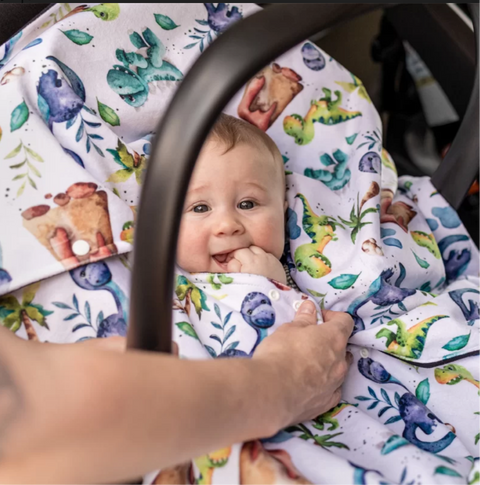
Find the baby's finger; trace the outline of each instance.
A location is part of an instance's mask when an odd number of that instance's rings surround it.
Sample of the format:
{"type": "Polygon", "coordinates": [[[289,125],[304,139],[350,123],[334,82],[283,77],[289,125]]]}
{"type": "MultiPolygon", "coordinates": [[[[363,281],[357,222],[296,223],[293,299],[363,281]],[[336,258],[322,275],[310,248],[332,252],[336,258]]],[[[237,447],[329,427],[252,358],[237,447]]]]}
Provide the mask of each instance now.
{"type": "Polygon", "coordinates": [[[242,265],[241,262],[236,259],[231,259],[227,265],[227,269],[229,273],[240,273],[242,265]]]}
{"type": "Polygon", "coordinates": [[[237,250],[232,253],[232,256],[243,264],[250,264],[252,263],[254,258],[254,253],[249,249],[251,248],[243,248],[238,250],[237,250]]]}
{"type": "Polygon", "coordinates": [[[256,255],[263,255],[267,253],[261,248],[253,245],[249,247],[250,251],[256,255]]]}

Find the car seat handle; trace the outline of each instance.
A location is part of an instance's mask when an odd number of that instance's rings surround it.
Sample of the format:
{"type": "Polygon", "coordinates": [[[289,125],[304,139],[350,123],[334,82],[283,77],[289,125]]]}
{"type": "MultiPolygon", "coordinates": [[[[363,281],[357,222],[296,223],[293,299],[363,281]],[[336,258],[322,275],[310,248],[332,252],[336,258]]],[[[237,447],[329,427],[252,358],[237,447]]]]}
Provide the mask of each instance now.
{"type": "Polygon", "coordinates": [[[479,65],[479,4],[468,4],[473,22],[476,50],[476,57],[475,74],[472,92],[466,111],[458,131],[445,157],[431,178],[432,183],[446,200],[453,208],[458,209],[479,172],[479,81],[478,77],[479,65]]]}
{"type": "Polygon", "coordinates": [[[260,70],[279,56],[314,34],[360,15],[385,6],[381,4],[276,4],[245,18],[231,27],[206,49],[186,74],[157,128],[142,190],[135,232],[134,255],[128,337],[128,348],[165,352],[171,352],[172,328],[172,301],[176,247],[184,200],[197,156],[213,124],[232,97],[260,70]]]}

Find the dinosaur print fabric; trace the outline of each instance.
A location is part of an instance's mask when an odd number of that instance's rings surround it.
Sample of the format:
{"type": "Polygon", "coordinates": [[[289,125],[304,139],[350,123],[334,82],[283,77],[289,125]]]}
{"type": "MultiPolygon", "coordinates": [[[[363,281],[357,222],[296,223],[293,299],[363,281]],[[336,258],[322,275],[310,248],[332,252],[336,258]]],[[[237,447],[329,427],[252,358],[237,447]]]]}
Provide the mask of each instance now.
{"type": "MultiPolygon", "coordinates": [[[[286,214],[287,238],[283,261],[301,292],[259,275],[188,273],[177,267],[172,302],[173,334],[182,358],[250,358],[256,346],[279,326],[292,320],[299,303],[308,298],[321,308],[350,312],[356,325],[348,346],[354,357],[339,405],[310,421],[297,424],[265,439],[231,445],[170,469],[153,471],[144,478],[145,483],[206,483],[447,484],[479,483],[479,306],[478,251],[458,217],[426,177],[397,176],[394,162],[382,145],[382,122],[360,80],[310,41],[305,41],[260,70],[231,100],[224,111],[258,126],[275,141],[284,157],[289,208],[286,214]]],[[[156,127],[180,82],[198,57],[232,24],[260,9],[254,4],[56,4],[0,47],[0,195],[3,226],[0,232],[0,323],[23,339],[63,343],[127,334],[132,249],[138,201],[156,127]]]]}

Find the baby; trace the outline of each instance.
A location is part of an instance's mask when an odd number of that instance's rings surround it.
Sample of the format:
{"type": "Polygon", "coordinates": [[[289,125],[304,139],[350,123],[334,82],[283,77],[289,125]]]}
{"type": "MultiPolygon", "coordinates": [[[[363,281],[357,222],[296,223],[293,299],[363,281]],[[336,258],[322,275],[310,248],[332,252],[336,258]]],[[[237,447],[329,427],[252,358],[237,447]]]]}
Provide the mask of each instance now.
{"type": "Polygon", "coordinates": [[[285,243],[285,212],[287,208],[283,159],[277,147],[270,137],[253,125],[223,113],[217,121],[201,151],[194,170],[185,202],[177,250],[177,262],[180,267],[191,273],[207,272],[212,273],[249,273],[263,276],[287,284],[286,272],[280,261],[285,243]]]}

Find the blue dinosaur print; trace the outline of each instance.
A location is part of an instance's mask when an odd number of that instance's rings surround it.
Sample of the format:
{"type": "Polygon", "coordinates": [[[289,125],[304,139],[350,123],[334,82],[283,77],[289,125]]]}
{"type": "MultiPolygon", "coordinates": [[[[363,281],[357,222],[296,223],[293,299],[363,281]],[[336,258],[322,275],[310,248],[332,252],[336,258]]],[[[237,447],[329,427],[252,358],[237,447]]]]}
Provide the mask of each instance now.
{"type": "Polygon", "coordinates": [[[0,60],[0,68],[1,68],[6,65],[8,61],[9,61],[12,54],[13,48],[18,41],[21,37],[23,33],[23,31],[21,31],[15,35],[4,44],[4,52],[3,56],[0,60]]]}
{"type": "Polygon", "coordinates": [[[208,16],[207,22],[210,28],[217,34],[224,32],[229,26],[238,21],[242,19],[242,15],[239,11],[237,7],[233,7],[229,10],[227,3],[218,3],[216,8],[213,3],[205,3],[204,5],[207,10],[208,16]]]}
{"type": "Polygon", "coordinates": [[[251,292],[245,296],[241,306],[241,314],[243,318],[257,333],[257,339],[250,353],[248,354],[241,350],[235,349],[228,349],[218,356],[220,357],[250,357],[256,348],[267,335],[267,329],[273,326],[275,322],[275,311],[269,298],[261,292],[251,292]]]}
{"type": "Polygon", "coordinates": [[[381,363],[374,360],[370,358],[360,358],[357,365],[359,371],[363,376],[372,381],[379,384],[396,384],[404,388],[409,393],[409,389],[406,387],[398,380],[389,373],[381,363]]]}
{"type": "Polygon", "coordinates": [[[301,52],[303,59],[304,64],[310,69],[314,71],[318,71],[322,70],[325,66],[325,58],[317,48],[311,43],[307,41],[302,47],[301,52]]]}
{"type": "Polygon", "coordinates": [[[286,226],[287,230],[287,239],[296,239],[301,235],[301,230],[298,224],[298,220],[296,212],[291,209],[292,208],[287,208],[287,222],[286,226]]]}
{"type": "Polygon", "coordinates": [[[400,415],[405,424],[405,429],[403,433],[403,437],[422,450],[432,453],[439,453],[451,444],[456,437],[454,433],[450,431],[442,438],[433,442],[424,442],[417,438],[416,432],[419,427],[425,434],[429,435],[433,433],[437,423],[442,423],[424,404],[411,393],[405,393],[400,397],[399,404],[399,409],[400,415]]]}
{"type": "Polygon", "coordinates": [[[439,241],[438,245],[445,266],[446,278],[447,283],[456,280],[466,269],[471,259],[471,251],[465,247],[460,253],[458,250],[453,250],[449,252],[448,257],[444,254],[445,250],[452,244],[461,241],[467,241],[470,239],[465,235],[452,235],[446,237],[439,241]]]}
{"type": "Polygon", "coordinates": [[[469,326],[473,325],[475,320],[477,320],[480,318],[478,301],[469,300],[469,306],[468,309],[462,298],[464,294],[469,292],[478,294],[480,293],[478,290],[470,288],[462,288],[464,289],[453,290],[448,293],[451,299],[458,305],[462,312],[469,326]]]}
{"type": "Polygon", "coordinates": [[[403,387],[407,392],[402,395],[398,401],[398,408],[401,419],[404,421],[405,427],[402,437],[422,450],[433,453],[437,453],[449,446],[456,436],[450,431],[442,438],[433,442],[424,442],[417,438],[416,432],[419,427],[426,435],[432,434],[438,423],[443,422],[436,416],[415,396],[397,379],[389,373],[381,363],[377,362],[370,358],[361,358],[358,363],[358,368],[361,374],[366,378],[374,382],[382,384],[394,384],[403,387]]]}
{"type": "Polygon", "coordinates": [[[130,40],[136,49],[147,47],[147,56],[146,58],[134,52],[127,53],[121,49],[116,49],[116,57],[123,65],[114,65],[112,69],[107,72],[107,82],[111,89],[120,96],[121,99],[131,106],[136,107],[140,107],[147,101],[149,90],[148,83],[156,81],[179,81],[183,78],[183,74],[174,66],[170,63],[162,59],[166,51],[165,47],[158,37],[147,27],[142,33],[141,37],[136,31],[130,35],[130,40]],[[136,73],[132,70],[131,66],[136,66],[136,73]]]}
{"type": "Polygon", "coordinates": [[[80,79],[75,73],[63,63],[53,56],[47,56],[47,59],[54,61],[62,70],[70,84],[61,79],[56,71],[50,69],[41,75],[37,88],[38,100],[38,105],[42,116],[51,130],[54,122],[59,123],[75,119],[80,112],[84,105],[86,96],[84,85],[80,79]]]}
{"type": "Polygon", "coordinates": [[[215,7],[213,3],[203,3],[207,11],[207,20],[198,19],[194,20],[203,28],[193,27],[194,33],[188,37],[195,41],[183,47],[185,49],[190,49],[198,45],[201,53],[203,52],[205,48],[213,42],[214,36],[218,36],[234,23],[242,18],[242,14],[237,7],[228,8],[228,4],[220,3],[215,7]]]}
{"type": "Polygon", "coordinates": [[[375,152],[371,151],[363,155],[359,163],[359,170],[363,172],[370,173],[377,173],[381,166],[381,159],[380,155],[375,152]]]}
{"type": "Polygon", "coordinates": [[[348,162],[348,158],[346,154],[338,149],[333,152],[333,159],[327,153],[319,157],[323,165],[328,166],[334,165],[333,172],[321,169],[317,170],[306,168],[304,172],[305,176],[318,180],[325,184],[330,190],[340,190],[348,183],[351,177],[351,171],[347,168],[348,162]]]}
{"type": "Polygon", "coordinates": [[[434,216],[438,218],[443,226],[450,229],[460,227],[461,221],[456,212],[452,207],[443,207],[445,208],[438,207],[434,207],[431,212],[434,216]]]}
{"type": "Polygon", "coordinates": [[[415,294],[415,289],[400,288],[399,284],[400,277],[396,282],[395,286],[390,283],[390,280],[394,274],[392,269],[383,270],[379,277],[370,285],[366,295],[362,295],[353,301],[346,311],[353,317],[355,323],[352,335],[366,328],[362,318],[358,314],[359,309],[370,301],[379,306],[386,306],[400,303],[409,296],[415,294]]]}
{"type": "Polygon", "coordinates": [[[128,303],[124,293],[112,280],[112,275],[110,270],[104,262],[95,262],[74,269],[70,271],[70,275],[77,286],[86,290],[95,291],[108,291],[114,299],[117,309],[117,313],[113,314],[102,320],[99,324],[97,332],[97,338],[103,338],[120,335],[121,336],[126,336],[128,318],[127,313],[128,303]]]}
{"type": "MultiPolygon", "coordinates": [[[[91,114],[94,114],[85,104],[86,95],[85,88],[81,80],[75,72],[54,56],[47,56],[46,58],[55,62],[60,68],[68,81],[68,83],[63,79],[59,77],[57,72],[50,69],[45,73],[41,75],[37,88],[38,100],[38,106],[42,116],[52,132],[53,123],[59,123],[66,122],[66,129],[70,129],[79,117],[80,119],[80,124],[75,137],[76,142],[80,142],[85,133],[86,136],[86,150],[89,154],[92,145],[100,156],[104,157],[102,150],[91,140],[103,140],[103,137],[97,134],[92,134],[87,132],[85,125],[94,128],[100,127],[101,123],[84,120],[81,114],[82,109],[91,114]]],[[[83,162],[80,157],[70,150],[63,149],[72,156],[77,163],[83,167],[83,162]]]]}

